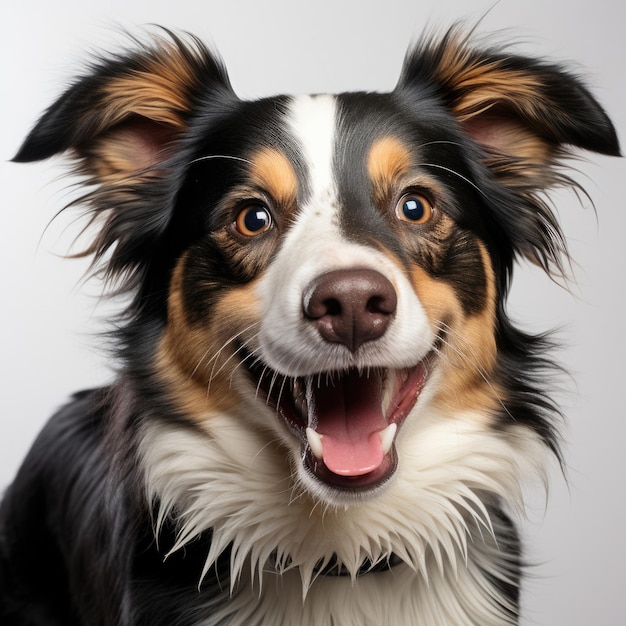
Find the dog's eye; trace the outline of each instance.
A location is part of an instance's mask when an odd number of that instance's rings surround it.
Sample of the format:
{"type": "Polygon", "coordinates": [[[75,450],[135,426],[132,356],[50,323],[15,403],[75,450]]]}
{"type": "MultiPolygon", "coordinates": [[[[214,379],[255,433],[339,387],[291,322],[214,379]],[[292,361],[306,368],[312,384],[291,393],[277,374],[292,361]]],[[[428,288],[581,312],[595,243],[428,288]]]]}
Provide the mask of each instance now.
{"type": "Polygon", "coordinates": [[[272,218],[268,209],[261,205],[254,204],[245,207],[237,216],[234,226],[239,233],[247,237],[253,237],[261,234],[269,230],[272,226],[272,218]]]}
{"type": "Polygon", "coordinates": [[[396,206],[396,214],[399,219],[414,224],[423,224],[427,222],[432,218],[434,210],[432,204],[424,195],[417,193],[407,193],[401,197],[396,206]]]}

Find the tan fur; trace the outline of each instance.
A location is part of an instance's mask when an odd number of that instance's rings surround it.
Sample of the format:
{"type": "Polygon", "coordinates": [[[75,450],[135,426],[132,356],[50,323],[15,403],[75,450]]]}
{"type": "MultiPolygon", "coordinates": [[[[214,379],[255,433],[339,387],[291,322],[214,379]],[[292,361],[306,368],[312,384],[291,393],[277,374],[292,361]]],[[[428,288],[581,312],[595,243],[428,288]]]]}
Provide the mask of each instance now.
{"type": "Polygon", "coordinates": [[[255,321],[254,314],[258,305],[251,284],[233,289],[217,303],[210,322],[199,325],[190,324],[183,308],[182,279],[185,269],[186,257],[182,257],[177,264],[172,280],[168,308],[168,324],[159,347],[157,369],[175,405],[189,415],[192,420],[201,423],[213,415],[234,409],[240,401],[237,396],[237,390],[231,387],[232,374],[240,364],[240,359],[235,353],[236,347],[231,339],[255,321]]]}
{"type": "Polygon", "coordinates": [[[144,121],[135,120],[132,124],[123,124],[111,130],[95,140],[88,157],[89,168],[95,175],[99,183],[105,182],[129,184],[134,179],[139,181],[148,174],[155,176],[158,172],[150,170],[164,160],[169,153],[168,144],[174,139],[174,135],[170,129],[152,124],[144,121]]]}
{"type": "Polygon", "coordinates": [[[554,155],[552,146],[523,123],[521,119],[533,120],[542,118],[542,111],[553,106],[541,81],[529,71],[504,67],[500,61],[475,54],[461,34],[457,32],[444,48],[434,75],[446,88],[452,96],[450,104],[452,111],[465,128],[477,141],[495,152],[536,163],[549,163],[554,155]]]}
{"type": "Polygon", "coordinates": [[[377,202],[384,202],[395,189],[399,186],[399,182],[408,174],[412,165],[412,154],[408,147],[399,138],[387,136],[376,140],[372,145],[369,152],[367,162],[367,170],[372,182],[374,196],[377,202]]]}
{"type": "Polygon", "coordinates": [[[462,122],[475,115],[486,112],[493,104],[504,100],[516,108],[523,107],[535,110],[541,84],[530,72],[502,67],[498,60],[486,61],[484,56],[475,54],[466,44],[465,38],[456,33],[444,48],[438,66],[433,72],[437,79],[453,93],[457,94],[456,99],[451,103],[453,110],[462,122]]]}
{"type": "Polygon", "coordinates": [[[166,40],[161,40],[153,55],[145,60],[145,66],[138,71],[113,79],[106,87],[105,95],[108,105],[103,123],[110,127],[131,115],[137,115],[162,124],[181,130],[186,126],[185,118],[191,107],[190,96],[197,82],[197,70],[178,46],[166,40]]]}
{"type": "Polygon", "coordinates": [[[298,179],[293,167],[285,155],[277,149],[266,147],[252,155],[249,159],[252,163],[250,175],[251,184],[265,191],[277,202],[284,207],[291,207],[295,205],[298,193],[298,179]]]}
{"type": "Polygon", "coordinates": [[[502,402],[501,392],[491,380],[497,352],[495,341],[495,318],[496,292],[494,276],[488,254],[483,244],[479,244],[487,282],[487,303],[483,310],[476,314],[465,316],[453,288],[445,282],[432,277],[420,267],[412,269],[412,284],[436,333],[441,323],[445,323],[448,331],[440,360],[442,379],[446,381],[435,399],[435,405],[449,414],[454,414],[469,407],[486,416],[502,402]]]}

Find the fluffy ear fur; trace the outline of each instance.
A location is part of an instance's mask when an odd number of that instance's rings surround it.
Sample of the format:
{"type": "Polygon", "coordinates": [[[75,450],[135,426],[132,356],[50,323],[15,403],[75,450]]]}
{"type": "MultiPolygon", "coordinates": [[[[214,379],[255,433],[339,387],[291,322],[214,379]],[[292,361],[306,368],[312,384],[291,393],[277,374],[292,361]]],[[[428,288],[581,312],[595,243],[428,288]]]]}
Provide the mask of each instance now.
{"type": "Polygon", "coordinates": [[[505,193],[506,197],[491,199],[502,208],[497,221],[505,226],[505,236],[515,250],[549,272],[562,273],[562,259],[567,256],[564,241],[555,217],[543,198],[542,191],[559,185],[578,186],[559,169],[560,159],[569,155],[573,146],[617,157],[620,151],[616,132],[604,110],[577,78],[560,66],[494,49],[482,48],[459,27],[453,27],[439,40],[426,42],[412,50],[407,56],[396,92],[410,98],[420,90],[432,90],[457,120],[462,131],[476,143],[480,151],[478,158],[500,184],[497,188],[480,190],[490,195],[505,193]]]}
{"type": "Polygon", "coordinates": [[[417,47],[407,57],[399,84],[400,88],[410,88],[412,84],[428,82],[435,85],[440,96],[467,132],[490,152],[538,163],[552,162],[553,158],[565,144],[615,156],[619,156],[619,145],[613,125],[598,103],[578,79],[559,66],[548,65],[538,60],[475,47],[459,28],[453,28],[437,43],[417,47]]]}
{"type": "Polygon", "coordinates": [[[215,91],[230,91],[229,79],[222,65],[199,40],[190,37],[187,42],[168,31],[169,37],[156,38],[152,46],[142,45],[127,55],[98,60],[88,75],[75,82],[45,113],[26,139],[14,159],[17,163],[39,160],[70,149],[75,149],[75,156],[85,159],[82,167],[99,179],[116,175],[120,178],[145,170],[164,160],[170,152],[166,149],[188,128],[190,118],[200,100],[215,91]]]}
{"type": "MultiPolygon", "coordinates": [[[[107,212],[104,223],[99,223],[97,239],[84,254],[94,254],[96,262],[114,245],[115,251],[107,261],[106,272],[109,277],[124,274],[127,280],[146,259],[167,226],[172,211],[176,186],[171,179],[177,172],[176,164],[185,157],[178,145],[192,123],[194,112],[213,98],[234,98],[226,72],[219,61],[197,40],[190,37],[184,41],[170,32],[148,45],[140,44],[128,54],[98,60],[92,67],[90,73],[77,81],[47,110],[31,132],[14,158],[18,162],[35,161],[69,150],[78,172],[86,177],[93,190],[82,201],[92,208],[94,219],[103,211],[107,212]]],[[[129,279],[124,287],[132,287],[137,282],[129,279]]]]}

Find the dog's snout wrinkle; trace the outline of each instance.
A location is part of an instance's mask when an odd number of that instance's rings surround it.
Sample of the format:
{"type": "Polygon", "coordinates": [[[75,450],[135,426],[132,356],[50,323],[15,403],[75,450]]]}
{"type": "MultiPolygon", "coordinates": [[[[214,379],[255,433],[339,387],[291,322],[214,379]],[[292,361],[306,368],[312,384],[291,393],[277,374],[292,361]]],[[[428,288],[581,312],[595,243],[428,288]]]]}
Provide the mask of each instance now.
{"type": "Polygon", "coordinates": [[[389,323],[396,310],[397,302],[396,292],[390,281],[378,271],[372,269],[358,268],[337,270],[323,274],[311,282],[303,297],[303,311],[306,319],[310,320],[324,340],[333,343],[342,343],[353,353],[366,342],[380,338],[385,334],[389,323]]]}

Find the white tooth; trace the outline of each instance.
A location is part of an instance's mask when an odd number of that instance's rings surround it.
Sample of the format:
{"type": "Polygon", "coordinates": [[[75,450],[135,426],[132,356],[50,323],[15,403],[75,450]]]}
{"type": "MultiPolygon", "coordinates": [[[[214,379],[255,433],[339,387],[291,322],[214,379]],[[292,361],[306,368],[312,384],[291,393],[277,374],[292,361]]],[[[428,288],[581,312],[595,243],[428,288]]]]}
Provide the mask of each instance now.
{"type": "Polygon", "coordinates": [[[316,432],[313,428],[308,427],[306,430],[306,434],[309,445],[312,451],[316,458],[321,460],[323,455],[323,448],[321,435],[316,432]]]}
{"type": "Polygon", "coordinates": [[[394,440],[397,429],[397,423],[390,423],[386,428],[379,432],[381,438],[382,448],[383,454],[387,454],[390,450],[394,440]]]}
{"type": "Polygon", "coordinates": [[[386,415],[388,409],[391,401],[395,375],[389,370],[383,381],[383,393],[381,406],[383,415],[386,415]]]}

